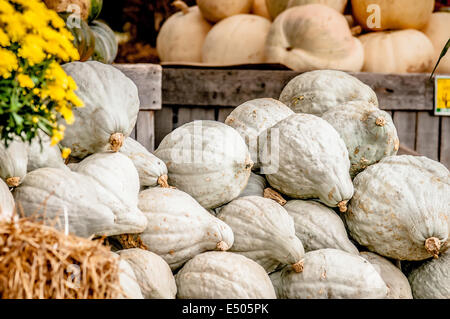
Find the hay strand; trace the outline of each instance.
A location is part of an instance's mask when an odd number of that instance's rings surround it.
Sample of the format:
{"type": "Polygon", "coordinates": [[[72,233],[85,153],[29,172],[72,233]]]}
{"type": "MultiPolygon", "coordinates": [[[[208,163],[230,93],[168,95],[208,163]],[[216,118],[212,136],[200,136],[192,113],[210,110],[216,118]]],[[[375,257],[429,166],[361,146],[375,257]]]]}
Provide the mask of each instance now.
{"type": "Polygon", "coordinates": [[[33,221],[28,218],[19,219],[0,222],[0,299],[105,299],[118,298],[122,293],[119,280],[119,261],[107,246],[102,245],[103,240],[90,240],[61,232],[40,222],[33,221]]]}

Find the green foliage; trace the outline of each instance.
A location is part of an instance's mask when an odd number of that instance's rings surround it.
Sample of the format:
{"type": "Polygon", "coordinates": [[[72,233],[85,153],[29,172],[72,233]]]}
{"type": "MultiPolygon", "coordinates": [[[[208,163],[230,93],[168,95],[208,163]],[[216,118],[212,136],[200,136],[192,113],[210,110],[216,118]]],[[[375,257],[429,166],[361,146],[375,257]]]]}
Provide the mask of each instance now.
{"type": "Polygon", "coordinates": [[[444,47],[436,64],[432,72],[430,77],[430,81],[431,81],[434,74],[441,60],[446,54],[450,48],[450,37],[449,39],[444,47]]]}

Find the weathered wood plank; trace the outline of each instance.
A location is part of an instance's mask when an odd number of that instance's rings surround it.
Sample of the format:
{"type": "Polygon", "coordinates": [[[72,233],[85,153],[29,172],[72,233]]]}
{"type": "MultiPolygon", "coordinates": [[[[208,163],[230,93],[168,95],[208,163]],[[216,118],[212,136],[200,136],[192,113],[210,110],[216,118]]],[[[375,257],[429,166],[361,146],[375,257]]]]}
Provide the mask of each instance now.
{"type": "Polygon", "coordinates": [[[154,111],[140,111],[137,122],[136,127],[136,140],[149,150],[151,152],[153,152],[155,145],[155,138],[154,111]]]}
{"type": "Polygon", "coordinates": [[[434,160],[439,161],[439,117],[432,116],[429,112],[418,112],[417,120],[416,143],[416,151],[434,160]]]}
{"type": "Polygon", "coordinates": [[[121,71],[135,83],[139,92],[140,106],[140,110],[157,110],[162,108],[162,95],[161,91],[162,75],[162,67],[159,65],[141,63],[143,64],[112,64],[121,71]]]}
{"type": "Polygon", "coordinates": [[[173,130],[173,109],[170,107],[163,107],[161,110],[155,111],[155,147],[157,148],[162,139],[173,130]]]}
{"type": "Polygon", "coordinates": [[[400,143],[410,149],[415,150],[416,123],[416,118],[417,112],[401,112],[399,111],[394,113],[394,125],[396,126],[400,143]]]}
{"type": "MultiPolygon", "coordinates": [[[[299,73],[294,71],[276,70],[200,69],[196,68],[163,68],[162,90],[163,104],[170,105],[220,106],[233,107],[251,99],[267,97],[278,98],[284,86],[299,73]]],[[[404,75],[396,74],[350,73],[355,76],[374,89],[377,94],[381,108],[388,110],[433,110],[433,86],[429,83],[427,74],[408,74],[404,75]]]]}
{"type": "Polygon", "coordinates": [[[220,108],[218,114],[218,118],[217,120],[221,122],[225,122],[225,121],[228,116],[233,110],[233,108],[220,108]]]}
{"type": "Polygon", "coordinates": [[[356,77],[364,83],[370,86],[376,92],[379,102],[380,108],[386,110],[433,110],[434,104],[434,91],[433,84],[429,82],[429,74],[393,74],[371,73],[362,72],[360,73],[349,73],[356,77]]]}
{"type": "Polygon", "coordinates": [[[447,166],[446,167],[450,169],[450,117],[442,117],[441,120],[441,131],[440,152],[440,162],[447,166]]]}
{"type": "Polygon", "coordinates": [[[131,138],[136,139],[136,124],[132,131],[130,135],[131,138]]]}
{"type": "Polygon", "coordinates": [[[191,121],[198,120],[215,120],[215,110],[214,108],[196,107],[190,107],[188,108],[184,107],[180,107],[178,111],[178,120],[176,124],[176,128],[186,123],[193,122],[191,121]]]}
{"type": "Polygon", "coordinates": [[[416,151],[412,150],[412,149],[405,146],[401,144],[400,143],[399,149],[397,155],[409,155],[418,156],[422,156],[422,154],[421,154],[416,151]]]}

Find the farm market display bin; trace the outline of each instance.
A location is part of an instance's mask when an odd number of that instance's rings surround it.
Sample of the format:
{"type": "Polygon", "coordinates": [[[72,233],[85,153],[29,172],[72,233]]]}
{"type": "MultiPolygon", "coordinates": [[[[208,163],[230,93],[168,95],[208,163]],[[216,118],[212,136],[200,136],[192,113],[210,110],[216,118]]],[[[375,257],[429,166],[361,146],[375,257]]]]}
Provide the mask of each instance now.
{"type": "MultiPolygon", "coordinates": [[[[217,120],[223,122],[231,111],[243,102],[253,99],[267,97],[278,99],[282,89],[290,80],[300,73],[280,67],[272,66],[246,66],[229,68],[223,67],[167,66],[162,67],[162,109],[155,111],[155,146],[157,147],[162,138],[174,129],[188,122],[195,120],[217,120]]],[[[398,131],[401,147],[400,153],[420,154],[441,162],[450,168],[450,117],[434,116],[434,82],[429,82],[429,74],[383,74],[358,72],[360,73],[350,73],[372,88],[378,96],[380,107],[391,114],[398,131]]],[[[148,130],[154,130],[149,125],[148,130]]]]}

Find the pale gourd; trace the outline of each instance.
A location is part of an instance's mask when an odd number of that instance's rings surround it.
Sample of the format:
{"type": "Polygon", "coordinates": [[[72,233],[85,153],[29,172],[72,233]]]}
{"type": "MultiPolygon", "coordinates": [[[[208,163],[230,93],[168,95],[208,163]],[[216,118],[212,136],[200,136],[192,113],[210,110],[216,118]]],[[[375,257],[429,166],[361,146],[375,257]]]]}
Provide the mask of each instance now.
{"type": "Polygon", "coordinates": [[[428,22],[434,9],[435,0],[356,0],[352,0],[353,15],[361,26],[367,30],[378,31],[390,29],[422,29],[428,22]]]}
{"type": "Polygon", "coordinates": [[[289,8],[281,13],[272,24],[268,34],[265,49],[266,63],[280,63],[296,71],[303,72],[322,69],[332,69],[350,71],[360,71],[364,63],[364,50],[360,41],[354,37],[344,16],[330,7],[320,4],[311,4],[289,8]]]}
{"type": "Polygon", "coordinates": [[[381,299],[386,297],[388,292],[388,288],[379,274],[371,264],[363,258],[358,255],[348,253],[337,249],[328,248],[305,253],[304,270],[299,273],[294,272],[290,267],[286,267],[270,276],[276,288],[278,298],[283,299],[381,299]]]}
{"type": "Polygon", "coordinates": [[[133,248],[129,249],[121,250],[117,252],[123,260],[127,261],[133,270],[141,290],[142,294],[145,299],[175,299],[177,289],[175,279],[169,266],[161,257],[149,251],[137,248],[133,248]]]}
{"type": "Polygon", "coordinates": [[[334,9],[340,13],[343,14],[345,10],[347,4],[347,0],[288,0],[287,7],[288,8],[296,6],[298,6],[310,4],[320,4],[325,5],[334,9]]]}
{"type": "Polygon", "coordinates": [[[113,211],[115,224],[110,230],[105,229],[104,234],[108,236],[130,233],[140,233],[146,228],[147,224],[146,218],[138,208],[139,178],[138,173],[132,161],[126,156],[120,153],[112,152],[106,153],[97,153],[87,157],[73,168],[73,171],[84,175],[90,177],[95,186],[98,202],[102,203],[108,207],[113,211]]]}
{"type": "Polygon", "coordinates": [[[73,110],[76,121],[73,125],[67,126],[62,145],[71,149],[73,157],[83,158],[90,154],[111,150],[117,152],[122,145],[126,137],[130,135],[136,123],[140,103],[137,88],[133,81],[127,77],[115,67],[95,61],[74,62],[63,65],[65,72],[74,79],[78,87],[76,94],[84,103],[84,107],[78,107],[73,110]]]}
{"type": "Polygon", "coordinates": [[[246,196],[233,201],[221,209],[217,217],[230,226],[233,231],[234,237],[234,242],[229,251],[241,254],[255,261],[259,264],[269,273],[273,271],[281,265],[291,265],[295,271],[300,272],[303,266],[304,249],[301,241],[296,237],[294,223],[292,218],[284,208],[273,200],[256,196],[246,196]]]}
{"type": "Polygon", "coordinates": [[[447,248],[450,226],[449,196],[450,190],[450,175],[448,170],[440,163],[427,158],[408,155],[386,157],[376,164],[370,166],[354,178],[355,193],[349,205],[348,210],[343,216],[347,227],[353,239],[370,250],[383,256],[399,260],[421,260],[436,256],[447,248]]]}
{"type": "Polygon", "coordinates": [[[264,268],[252,260],[244,256],[238,254],[227,252],[207,252],[196,256],[188,262],[176,275],[176,279],[178,291],[177,296],[178,299],[276,299],[274,288],[269,277],[264,268]]]}
{"type": "Polygon", "coordinates": [[[351,165],[350,170],[350,174],[352,178],[369,166],[388,156],[396,155],[399,148],[399,138],[391,116],[386,112],[377,108],[376,106],[370,103],[361,101],[349,102],[339,106],[335,107],[323,114],[322,118],[327,121],[337,130],[347,146],[351,165]]]}
{"type": "Polygon", "coordinates": [[[247,184],[253,163],[250,158],[250,154],[244,141],[237,131],[226,124],[214,121],[195,121],[183,125],[174,130],[163,139],[154,154],[165,162],[169,172],[169,184],[187,193],[193,197],[205,208],[215,208],[223,205],[238,197],[247,184]]]}
{"type": "Polygon", "coordinates": [[[423,264],[412,270],[408,277],[412,289],[413,295],[415,299],[450,299],[450,254],[448,251],[443,254],[437,259],[432,259],[425,262],[423,264]]]}
{"type": "Polygon", "coordinates": [[[435,50],[432,43],[425,34],[417,30],[411,29],[406,30],[375,32],[365,34],[359,37],[364,47],[365,55],[365,59],[362,71],[367,72],[390,73],[420,73],[425,72],[430,69],[433,65],[435,50]]]}
{"type": "Polygon", "coordinates": [[[142,191],[139,195],[139,208],[141,209],[148,221],[147,227],[140,236],[143,242],[150,250],[163,258],[170,266],[172,270],[178,269],[188,260],[201,253],[210,250],[228,250],[233,244],[234,238],[233,233],[231,228],[219,219],[215,217],[198,204],[191,196],[177,189],[155,187],[142,191]]]}
{"type": "Polygon", "coordinates": [[[261,16],[270,20],[271,18],[270,14],[268,11],[265,0],[254,0],[251,12],[254,14],[261,16]]]}
{"type": "Polygon", "coordinates": [[[189,7],[182,1],[174,1],[174,3],[181,11],[174,14],[167,19],[162,26],[158,34],[156,42],[156,47],[159,57],[162,62],[201,62],[201,52],[205,38],[212,26],[202,16],[197,6],[189,7]]]}
{"type": "Polygon", "coordinates": [[[253,63],[261,63],[265,62],[264,50],[266,38],[270,28],[271,24],[270,20],[257,15],[247,14],[239,14],[227,18],[214,25],[206,37],[202,49],[202,59],[203,63],[218,65],[248,64],[253,63]]]}
{"type": "Polygon", "coordinates": [[[107,24],[100,21],[92,21],[89,26],[94,36],[95,40],[95,47],[94,52],[91,58],[93,60],[108,64],[112,64],[117,56],[119,47],[118,42],[116,36],[114,32],[107,24]]]}
{"type": "Polygon", "coordinates": [[[320,116],[327,111],[342,104],[352,101],[364,101],[378,106],[378,101],[376,93],[368,86],[355,77],[344,72],[333,70],[318,70],[301,74],[293,78],[283,89],[280,95],[279,100],[284,103],[297,113],[308,113],[320,116]]]}
{"type": "Polygon", "coordinates": [[[19,140],[14,140],[7,145],[7,148],[3,142],[0,143],[0,178],[4,180],[9,187],[17,187],[21,183],[27,172],[27,167],[28,161],[26,144],[19,140]]]}
{"type": "MultiPolygon", "coordinates": [[[[118,299],[144,299],[143,295],[132,267],[125,259],[118,258],[119,270],[119,281],[121,293],[118,299]]],[[[112,253],[115,258],[118,254],[112,253]]]]}
{"type": "Polygon", "coordinates": [[[284,207],[290,216],[293,218],[295,227],[295,235],[301,240],[306,252],[328,248],[338,249],[353,254],[359,254],[358,250],[348,237],[344,224],[338,215],[331,209],[316,201],[290,200],[284,207]]]}
{"type": "Polygon", "coordinates": [[[130,158],[138,171],[140,184],[141,189],[148,187],[162,186],[167,187],[167,168],[164,162],[151,153],[140,143],[128,136],[125,140],[123,145],[120,150],[120,152],[130,158]]]}
{"type": "Polygon", "coordinates": [[[38,137],[32,140],[30,144],[26,144],[27,146],[28,161],[27,170],[29,172],[39,168],[50,167],[58,168],[63,169],[68,169],[64,162],[60,149],[57,145],[52,146],[50,138],[45,133],[39,133],[38,137]]]}
{"type": "MultiPolygon", "coordinates": [[[[431,17],[427,25],[423,30],[425,34],[431,41],[434,47],[434,55],[432,67],[427,71],[431,72],[438,60],[442,51],[450,37],[450,12],[436,12],[431,15],[431,17]]],[[[438,73],[446,74],[450,74],[450,55],[448,54],[442,58],[436,71],[438,73]]]]}
{"type": "Polygon", "coordinates": [[[249,178],[247,185],[244,189],[239,196],[239,197],[252,196],[257,196],[264,197],[264,190],[266,189],[267,185],[267,181],[264,176],[259,175],[252,172],[249,178]]]}
{"type": "Polygon", "coordinates": [[[0,180],[0,221],[10,220],[14,213],[14,209],[15,205],[14,199],[6,183],[1,179],[0,180]]]}
{"type": "Polygon", "coordinates": [[[205,19],[212,22],[217,22],[233,15],[249,13],[251,9],[253,4],[253,0],[197,0],[196,2],[201,12],[205,19]]]}
{"type": "Polygon", "coordinates": [[[326,5],[336,10],[341,13],[344,13],[345,8],[348,0],[265,0],[270,14],[273,19],[274,19],[282,12],[288,8],[295,6],[311,4],[321,4],[326,5]]]}
{"type": "MultiPolygon", "coordinates": [[[[235,108],[228,116],[225,121],[226,124],[237,130],[244,139],[250,152],[252,160],[255,163],[252,169],[256,170],[260,166],[258,162],[259,158],[258,154],[261,150],[258,147],[259,142],[258,141],[260,134],[280,121],[295,113],[288,107],[281,102],[271,98],[261,98],[248,101],[235,108]]],[[[267,137],[263,134],[260,138],[263,139],[267,137]]]]}
{"type": "MultiPolygon", "coordinates": [[[[266,178],[271,186],[281,193],[297,199],[312,199],[317,198],[326,205],[332,207],[339,207],[341,212],[346,211],[346,204],[353,194],[353,184],[349,173],[350,163],[346,147],[338,132],[326,121],[314,115],[297,113],[284,119],[268,130],[269,137],[275,133],[278,137],[273,143],[271,138],[267,138],[267,144],[262,146],[269,151],[263,158],[263,163],[269,163],[279,169],[266,173],[266,178]]],[[[263,174],[266,166],[262,166],[263,174]]]]}
{"type": "Polygon", "coordinates": [[[360,255],[365,259],[371,263],[379,273],[388,288],[387,299],[413,299],[411,288],[408,281],[407,277],[403,274],[401,270],[398,268],[391,262],[385,258],[374,253],[368,252],[361,252],[360,255]]]}
{"type": "MultiPolygon", "coordinates": [[[[122,216],[116,216],[117,212],[105,201],[114,194],[105,194],[106,191],[98,190],[99,186],[91,177],[70,171],[56,168],[40,168],[27,174],[22,184],[14,190],[13,195],[18,207],[24,212],[25,216],[34,216],[48,224],[52,225],[59,230],[65,231],[81,237],[118,235],[124,233],[138,233],[144,231],[146,224],[146,220],[142,213],[134,212],[128,212],[122,216]],[[104,201],[101,196],[107,196],[104,201]]],[[[114,185],[119,190],[120,186],[114,185]]]]}

